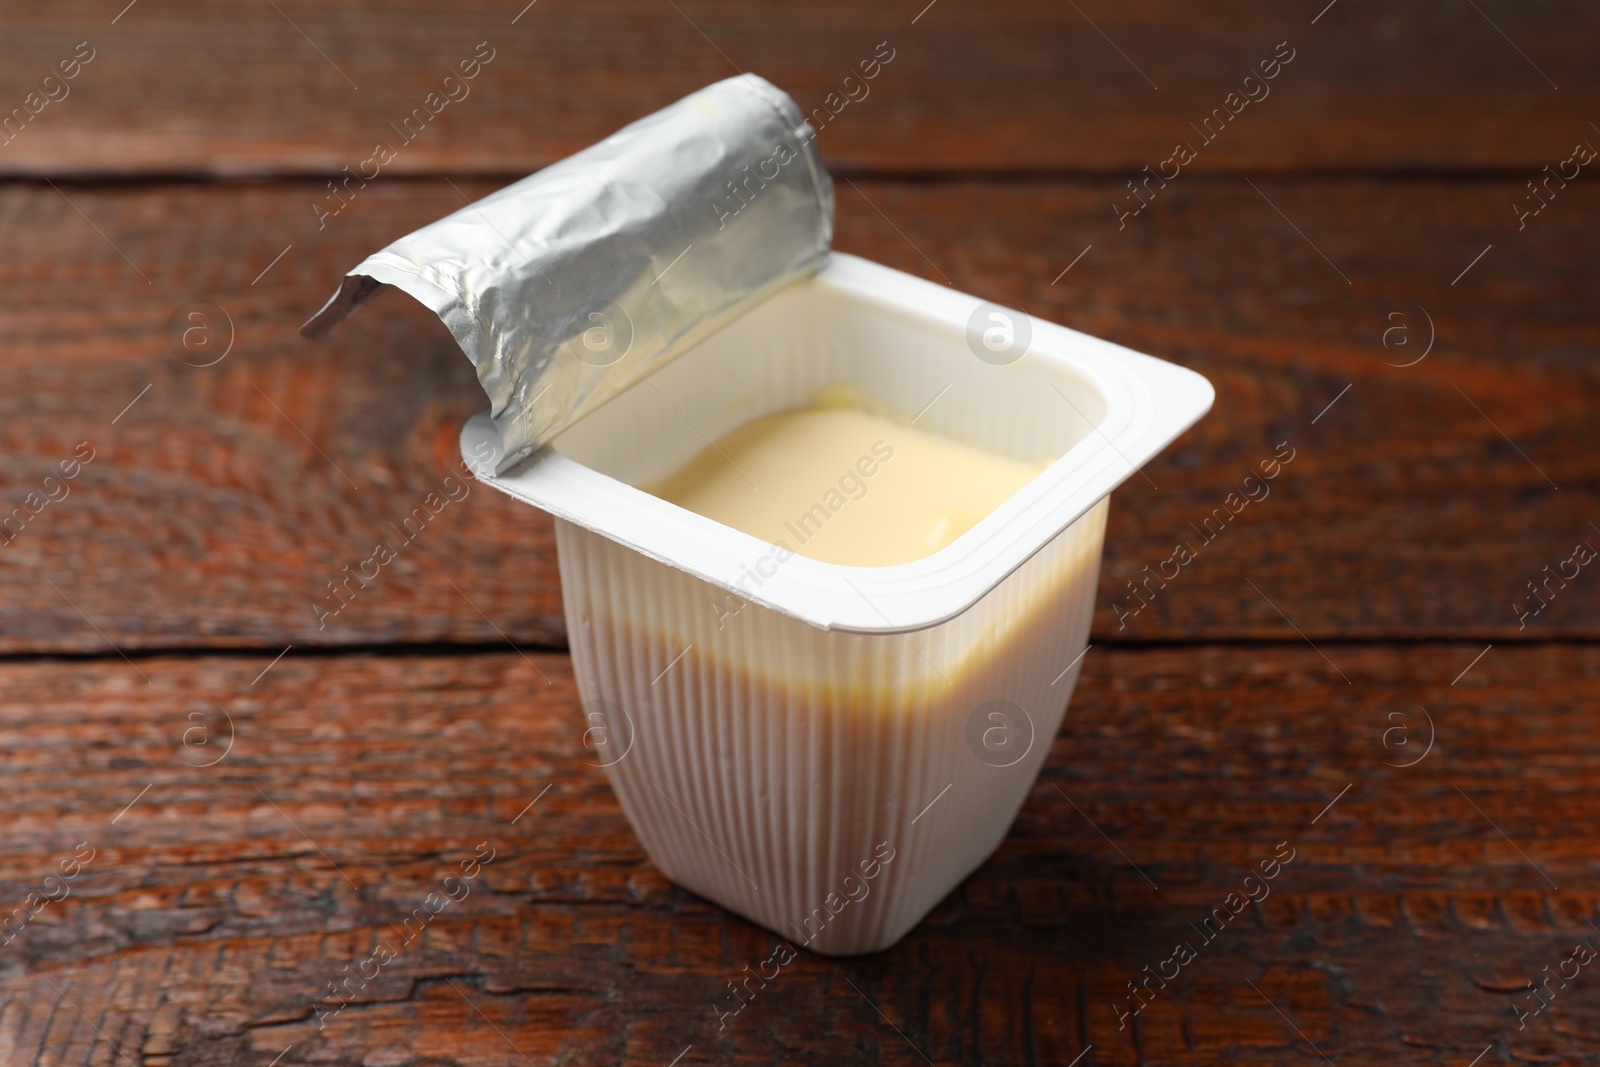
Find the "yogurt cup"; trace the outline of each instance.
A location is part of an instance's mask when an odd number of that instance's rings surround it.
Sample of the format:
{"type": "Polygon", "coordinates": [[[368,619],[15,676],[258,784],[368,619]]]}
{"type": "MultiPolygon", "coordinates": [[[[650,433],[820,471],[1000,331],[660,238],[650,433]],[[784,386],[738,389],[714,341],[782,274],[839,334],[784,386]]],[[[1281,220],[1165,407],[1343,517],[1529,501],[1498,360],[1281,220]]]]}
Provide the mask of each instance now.
{"type": "Polygon", "coordinates": [[[819,272],[788,286],[584,416],[524,461],[495,474],[500,438],[486,412],[462,430],[462,453],[490,485],[554,515],[567,626],[591,762],[603,765],[648,856],[672,880],[794,943],[831,956],[872,952],[893,945],[999,846],[1041,767],[1074,687],[1087,644],[1110,492],[1206,412],[1215,394],[1201,375],[846,254],[832,253],[819,272]],[[635,487],[660,481],[721,435],[758,416],[807,403],[822,388],[842,382],[884,402],[921,427],[1027,460],[1054,457],[1044,472],[948,546],[914,563],[853,568],[811,560],[659,499],[635,487]]]}

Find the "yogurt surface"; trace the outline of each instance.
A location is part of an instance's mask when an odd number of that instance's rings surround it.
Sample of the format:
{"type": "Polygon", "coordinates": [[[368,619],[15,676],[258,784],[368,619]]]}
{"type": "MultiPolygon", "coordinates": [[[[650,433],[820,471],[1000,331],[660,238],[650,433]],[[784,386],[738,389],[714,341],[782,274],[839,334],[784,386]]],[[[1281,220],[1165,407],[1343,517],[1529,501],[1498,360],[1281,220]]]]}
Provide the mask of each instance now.
{"type": "Polygon", "coordinates": [[[817,405],[779,411],[748,422],[721,437],[664,480],[642,488],[665,500],[820,562],[857,566],[887,566],[914,561],[944,548],[1031,480],[1043,468],[910,426],[860,408],[824,402],[817,405]]]}

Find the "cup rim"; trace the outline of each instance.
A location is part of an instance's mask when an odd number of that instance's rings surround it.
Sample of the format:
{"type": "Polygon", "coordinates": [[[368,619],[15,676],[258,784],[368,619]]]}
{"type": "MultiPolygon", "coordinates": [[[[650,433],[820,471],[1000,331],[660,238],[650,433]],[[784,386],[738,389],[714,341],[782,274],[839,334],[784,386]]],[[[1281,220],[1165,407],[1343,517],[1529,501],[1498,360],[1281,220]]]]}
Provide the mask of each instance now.
{"type": "MultiPolygon", "coordinates": [[[[907,633],[933,626],[962,614],[1202,417],[1214,402],[1214,387],[1199,373],[1029,315],[1032,335],[1026,359],[1092,384],[1104,400],[1105,413],[1092,430],[1025,486],[946,547],[921,559],[886,567],[845,566],[792,555],[752,589],[749,573],[776,550],[764,541],[656,497],[546,447],[498,476],[478,457],[491,454],[500,441],[486,410],[472,417],[461,432],[462,453],[478,478],[511,496],[702,579],[740,597],[825,630],[875,634],[907,633]]],[[[962,332],[977,308],[989,302],[855,256],[834,252],[820,272],[798,285],[832,286],[887,313],[907,315],[962,332]]]]}

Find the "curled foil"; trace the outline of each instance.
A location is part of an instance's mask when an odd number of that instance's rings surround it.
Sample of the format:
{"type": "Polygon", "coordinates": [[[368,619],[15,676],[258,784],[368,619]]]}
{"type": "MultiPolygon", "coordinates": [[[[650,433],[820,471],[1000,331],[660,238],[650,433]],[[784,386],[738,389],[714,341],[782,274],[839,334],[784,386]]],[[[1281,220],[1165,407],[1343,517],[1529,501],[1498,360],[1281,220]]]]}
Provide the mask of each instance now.
{"type": "Polygon", "coordinates": [[[503,473],[572,423],[783,287],[818,270],[831,245],[834,210],[832,184],[817,152],[814,135],[791,97],[756,75],[745,74],[713,84],[627,126],[604,140],[394,242],[350,270],[329,302],[300,329],[306,338],[323,335],[384,284],[401,289],[438,314],[476,369],[504,447],[496,472],[503,473]]]}

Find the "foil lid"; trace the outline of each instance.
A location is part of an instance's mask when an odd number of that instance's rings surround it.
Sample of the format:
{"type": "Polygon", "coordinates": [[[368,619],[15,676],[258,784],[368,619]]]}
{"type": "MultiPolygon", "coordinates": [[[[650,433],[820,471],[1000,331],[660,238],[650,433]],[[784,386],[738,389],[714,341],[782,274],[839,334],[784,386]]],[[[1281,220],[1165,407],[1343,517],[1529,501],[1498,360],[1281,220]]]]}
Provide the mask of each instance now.
{"type": "Polygon", "coordinates": [[[785,286],[816,271],[830,249],[834,211],[832,184],[816,149],[814,135],[792,99],[767,81],[749,73],[713,84],[629,125],[602,141],[394,242],[353,268],[328,303],[300,329],[304,337],[320,337],[385,284],[401,289],[437,313],[473,364],[491,403],[490,414],[504,446],[496,472],[506,471],[575,421],[785,286]]]}

